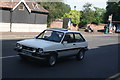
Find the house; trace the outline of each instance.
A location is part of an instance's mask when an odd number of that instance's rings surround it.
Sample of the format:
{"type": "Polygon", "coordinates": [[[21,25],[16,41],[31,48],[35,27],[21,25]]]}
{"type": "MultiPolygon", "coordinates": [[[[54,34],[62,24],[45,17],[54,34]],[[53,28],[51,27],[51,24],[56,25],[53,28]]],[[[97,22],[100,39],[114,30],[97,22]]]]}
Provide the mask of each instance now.
{"type": "Polygon", "coordinates": [[[15,2],[11,0],[13,2],[6,2],[0,1],[0,13],[2,13],[1,16],[2,14],[2,19],[0,21],[0,31],[4,32],[8,31],[7,32],[9,31],[16,32],[40,32],[47,28],[47,17],[49,13],[47,10],[46,10],[41,6],[37,3],[35,2],[28,2],[24,0],[20,0],[19,2],[15,2]]]}

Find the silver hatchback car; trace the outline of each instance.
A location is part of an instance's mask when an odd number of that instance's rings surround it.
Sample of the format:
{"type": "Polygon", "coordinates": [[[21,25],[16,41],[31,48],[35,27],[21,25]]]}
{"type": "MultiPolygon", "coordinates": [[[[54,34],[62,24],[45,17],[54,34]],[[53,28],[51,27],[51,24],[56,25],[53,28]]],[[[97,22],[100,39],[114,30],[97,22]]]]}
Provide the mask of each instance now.
{"type": "Polygon", "coordinates": [[[20,41],[17,42],[16,45],[15,49],[18,53],[22,59],[31,58],[33,59],[46,60],[48,65],[50,66],[54,66],[56,62],[57,59],[61,57],[70,56],[76,56],[77,61],[78,60],[82,60],[84,57],[85,52],[88,50],[88,44],[84,37],[80,34],[80,32],[75,31],[71,31],[66,29],[52,28],[53,29],[48,29],[44,30],[44,31],[34,38],[32,39],[28,39],[20,41]]]}

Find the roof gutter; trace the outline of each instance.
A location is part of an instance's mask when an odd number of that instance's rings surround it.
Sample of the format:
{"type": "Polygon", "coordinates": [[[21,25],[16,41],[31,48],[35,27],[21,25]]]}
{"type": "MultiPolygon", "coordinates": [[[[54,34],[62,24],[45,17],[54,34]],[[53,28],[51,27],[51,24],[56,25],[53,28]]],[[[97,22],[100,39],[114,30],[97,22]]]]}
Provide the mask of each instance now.
{"type": "Polygon", "coordinates": [[[31,13],[38,13],[42,14],[40,13],[48,15],[50,13],[48,12],[44,12],[31,10],[31,13]]]}

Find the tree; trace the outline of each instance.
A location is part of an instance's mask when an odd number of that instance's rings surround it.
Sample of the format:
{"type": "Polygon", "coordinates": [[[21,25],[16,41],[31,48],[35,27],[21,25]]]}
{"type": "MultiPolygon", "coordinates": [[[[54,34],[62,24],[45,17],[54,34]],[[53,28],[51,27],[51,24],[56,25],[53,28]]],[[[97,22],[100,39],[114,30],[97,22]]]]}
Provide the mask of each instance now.
{"type": "Polygon", "coordinates": [[[94,12],[94,16],[95,18],[93,22],[100,23],[101,23],[102,20],[103,22],[105,11],[106,13],[106,10],[102,8],[94,7],[95,11],[94,12]]]}
{"type": "Polygon", "coordinates": [[[89,12],[93,9],[90,8],[92,8],[92,4],[88,3],[85,3],[85,5],[83,5],[83,9],[84,7],[83,11],[85,12],[89,12]]]}
{"type": "Polygon", "coordinates": [[[94,18],[93,19],[94,14],[91,8],[92,6],[93,5],[89,3],[85,3],[87,4],[83,5],[83,11],[81,11],[82,15],[80,25],[79,27],[83,27],[87,25],[88,24],[92,23],[92,22],[94,18]]]}
{"type": "Polygon", "coordinates": [[[109,21],[108,20],[109,15],[113,14],[113,21],[120,21],[120,1],[118,2],[107,2],[106,12],[104,18],[105,21],[109,21]]]}
{"type": "Polygon", "coordinates": [[[96,23],[97,24],[101,22],[102,20],[103,22],[103,14],[105,13],[105,9],[100,8],[96,7],[93,7],[92,4],[88,3],[87,2],[84,6],[83,4],[83,11],[81,11],[82,15],[81,19],[79,20],[81,20],[80,25],[79,27],[83,27],[87,25],[87,24],[96,23]]]}
{"type": "Polygon", "coordinates": [[[80,11],[72,10],[68,13],[65,13],[63,17],[71,18],[72,23],[75,24],[79,24],[80,22],[80,18],[81,16],[80,11]]]}
{"type": "Polygon", "coordinates": [[[70,9],[70,6],[64,3],[60,2],[39,2],[39,4],[45,8],[45,9],[49,11],[48,20],[48,27],[50,23],[56,19],[59,18],[63,17],[64,14],[70,11],[71,7],[70,9]]]}

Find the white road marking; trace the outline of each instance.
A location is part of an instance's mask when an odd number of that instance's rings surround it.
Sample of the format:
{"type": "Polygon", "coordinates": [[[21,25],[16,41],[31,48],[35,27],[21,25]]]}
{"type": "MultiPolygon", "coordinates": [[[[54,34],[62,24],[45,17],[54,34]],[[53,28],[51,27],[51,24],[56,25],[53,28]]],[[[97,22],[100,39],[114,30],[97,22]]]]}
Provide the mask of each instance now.
{"type": "Polygon", "coordinates": [[[120,79],[119,75],[120,77],[120,73],[118,73],[112,76],[105,80],[112,80],[112,79],[116,80],[120,80],[120,79]],[[115,79],[116,77],[117,79],[115,79]],[[117,78],[117,77],[118,77],[118,78],[117,78]]]}
{"type": "Polygon", "coordinates": [[[18,55],[12,55],[14,56],[10,56],[0,57],[0,59],[3,59],[15,57],[20,56],[18,55]]]}
{"type": "Polygon", "coordinates": [[[120,76],[120,73],[118,73],[114,75],[109,78],[114,78],[118,76],[120,76]]]}

